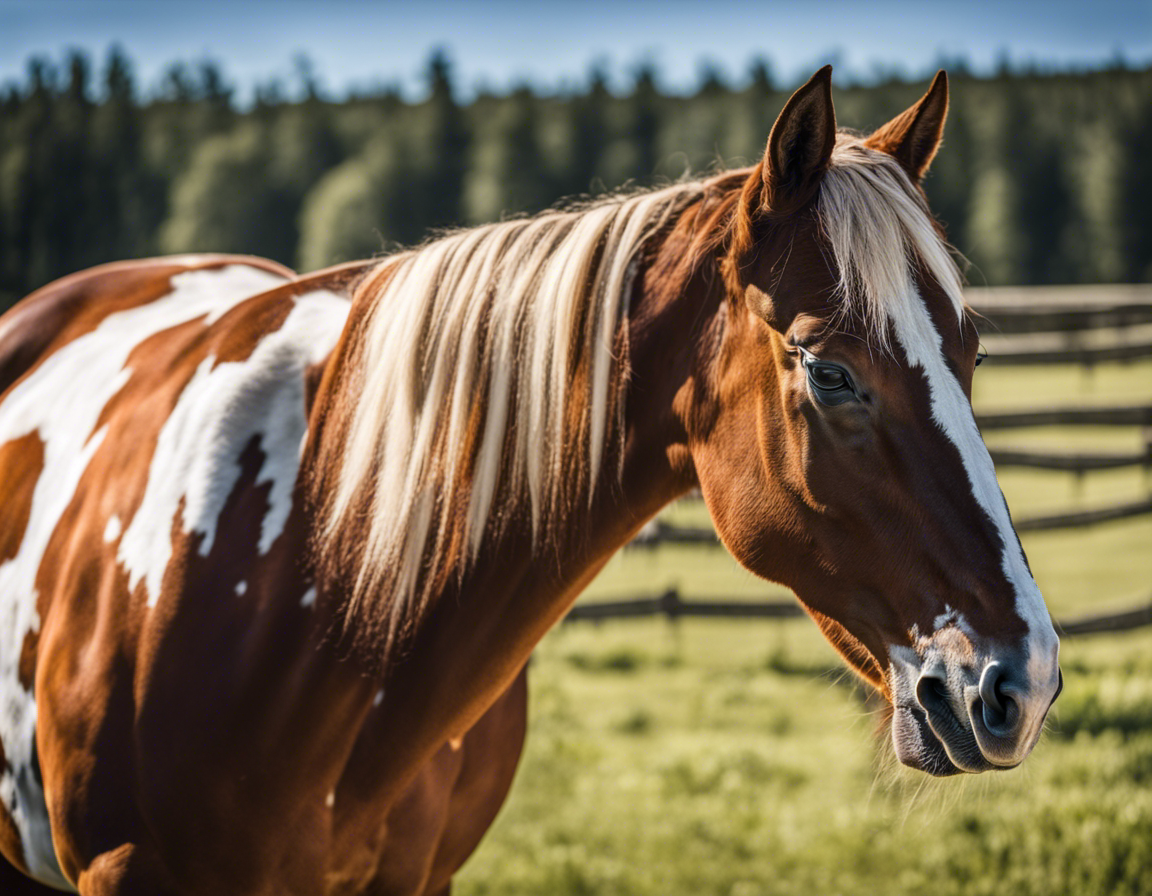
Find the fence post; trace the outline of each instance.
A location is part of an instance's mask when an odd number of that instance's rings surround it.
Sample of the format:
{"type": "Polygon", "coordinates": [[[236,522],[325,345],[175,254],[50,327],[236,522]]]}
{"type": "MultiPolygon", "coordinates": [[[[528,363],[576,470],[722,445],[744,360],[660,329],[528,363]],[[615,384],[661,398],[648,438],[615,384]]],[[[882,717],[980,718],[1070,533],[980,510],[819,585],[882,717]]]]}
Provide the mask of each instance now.
{"type": "Polygon", "coordinates": [[[682,630],[680,624],[680,618],[682,614],[682,605],[677,586],[672,586],[663,592],[658,599],[659,612],[666,618],[671,632],[675,655],[680,659],[683,655],[683,645],[682,630]]]}
{"type": "Polygon", "coordinates": [[[1144,426],[1141,429],[1145,454],[1145,461],[1143,466],[1145,489],[1152,488],[1152,421],[1146,421],[1144,426]]]}

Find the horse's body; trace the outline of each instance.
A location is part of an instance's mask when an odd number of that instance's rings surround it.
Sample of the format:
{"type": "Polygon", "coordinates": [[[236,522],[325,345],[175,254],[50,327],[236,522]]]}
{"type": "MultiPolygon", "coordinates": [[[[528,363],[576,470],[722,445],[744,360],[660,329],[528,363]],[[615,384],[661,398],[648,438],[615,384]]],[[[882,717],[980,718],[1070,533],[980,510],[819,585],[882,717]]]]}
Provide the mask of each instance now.
{"type": "Polygon", "coordinates": [[[724,542],[749,569],[791,585],[846,660],[893,704],[896,752],[905,763],[939,774],[1014,766],[1030,751],[1057,686],[1054,634],[1026,568],[966,402],[976,340],[913,184],[932,157],[943,121],[942,84],[868,143],[836,136],[824,71],[785,107],[761,167],[694,184],[451,236],[398,258],[299,277],[267,261],[219,256],[110,265],[47,286],[0,320],[0,744],[0,853],[43,884],[87,893],[441,893],[488,826],[508,791],[524,737],[527,655],[611,554],[668,500],[700,484],[724,542]],[[853,254],[862,221],[877,230],[870,255],[853,254]],[[840,286],[868,293],[858,307],[835,297],[840,286]]]}
{"type": "MultiPolygon", "coordinates": [[[[306,563],[308,535],[296,480],[308,406],[348,312],[347,286],[358,270],[342,269],[300,280],[271,264],[251,259],[205,258],[109,266],[56,284],[24,303],[3,334],[9,391],[1,420],[8,515],[3,519],[6,658],[21,657],[6,676],[4,853],[48,883],[67,884],[56,861],[70,861],[68,840],[53,846],[38,766],[48,793],[85,794],[71,843],[97,851],[126,829],[164,841],[178,868],[203,866],[222,879],[235,872],[259,882],[269,862],[290,871],[302,848],[298,842],[257,836],[236,860],[205,850],[196,814],[172,809],[207,801],[238,827],[226,840],[285,824],[302,832],[325,829],[332,813],[344,842],[308,835],[303,842],[341,855],[330,876],[365,883],[376,878],[418,893],[425,883],[441,887],[490,821],[510,782],[525,724],[523,676],[471,734],[485,756],[506,757],[504,768],[472,769],[461,743],[444,744],[397,803],[405,824],[384,844],[385,811],[364,837],[354,802],[333,804],[355,731],[364,729],[364,750],[379,749],[358,700],[371,685],[326,648],[306,563]],[[294,751],[312,754],[305,777],[293,782],[294,751]],[[15,353],[32,342],[43,346],[39,358],[20,360],[15,353]],[[28,591],[29,577],[35,577],[35,606],[14,599],[28,591]],[[344,724],[338,734],[321,721],[329,711],[344,724]],[[433,866],[438,844],[447,861],[433,866]],[[54,695],[37,705],[31,693],[54,695]],[[36,731],[42,752],[27,737],[36,731]]],[[[107,855],[105,862],[131,861],[129,856],[107,855]]]]}

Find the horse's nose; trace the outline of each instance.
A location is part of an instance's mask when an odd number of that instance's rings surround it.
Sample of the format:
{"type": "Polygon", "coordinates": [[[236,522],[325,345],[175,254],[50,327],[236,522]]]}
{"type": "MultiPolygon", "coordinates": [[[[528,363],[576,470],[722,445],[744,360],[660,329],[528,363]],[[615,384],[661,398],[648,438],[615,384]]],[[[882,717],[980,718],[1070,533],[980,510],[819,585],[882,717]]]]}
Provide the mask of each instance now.
{"type": "Polygon", "coordinates": [[[974,726],[983,723],[986,732],[989,736],[1003,739],[1010,738],[1019,726],[1021,718],[1020,708],[1012,693],[1012,686],[1003,664],[994,660],[986,665],[980,677],[976,699],[970,709],[974,726]]]}
{"type": "Polygon", "coordinates": [[[993,764],[1003,766],[1017,765],[1033,747],[1049,708],[1063,688],[1062,674],[1057,667],[1055,687],[1050,682],[1030,682],[1009,663],[993,660],[984,666],[977,685],[966,689],[969,716],[977,743],[982,754],[993,764]]]}
{"type": "Polygon", "coordinates": [[[927,665],[921,672],[916,684],[916,699],[926,714],[929,724],[958,766],[970,771],[1011,767],[1019,764],[1034,746],[1047,711],[1062,687],[1062,678],[1057,668],[1054,682],[1030,682],[1022,670],[1024,666],[1005,659],[988,661],[977,677],[975,669],[952,666],[940,661],[927,665]]]}

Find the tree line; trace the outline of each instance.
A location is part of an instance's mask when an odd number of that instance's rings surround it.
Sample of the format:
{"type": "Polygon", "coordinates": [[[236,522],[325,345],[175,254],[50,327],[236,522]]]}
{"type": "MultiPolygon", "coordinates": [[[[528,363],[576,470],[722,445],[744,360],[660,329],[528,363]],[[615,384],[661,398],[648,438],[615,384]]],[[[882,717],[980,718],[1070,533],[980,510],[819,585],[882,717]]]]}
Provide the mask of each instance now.
{"type": "MultiPolygon", "coordinates": [[[[105,261],[178,252],[217,251],[254,253],[307,270],[419,241],[432,231],[545,208],[563,197],[603,192],[628,184],[645,185],[757,159],[791,87],[778,84],[765,62],[754,62],[746,85],[735,89],[710,69],[690,96],[663,93],[653,67],[640,66],[628,94],[613,93],[603,70],[593,70],[584,90],[547,94],[523,85],[503,94],[481,91],[467,103],[459,101],[448,57],[437,51],[427,60],[427,98],[410,102],[393,88],[327,99],[302,65],[302,88],[290,97],[278,83],[264,84],[242,109],[218,66],[174,64],[146,95],[137,84],[129,58],[115,49],[96,69],[85,55],[74,52],[59,63],[33,58],[22,81],[0,89],[0,308],[58,276],[105,261]]],[[[971,261],[970,281],[991,284],[1120,282],[1152,280],[1152,70],[1114,66],[1084,73],[1002,69],[987,78],[953,70],[952,102],[944,145],[924,186],[951,240],[971,261]]],[[[866,130],[879,125],[914,101],[927,85],[888,75],[877,84],[847,86],[834,91],[839,121],[866,130]]]]}

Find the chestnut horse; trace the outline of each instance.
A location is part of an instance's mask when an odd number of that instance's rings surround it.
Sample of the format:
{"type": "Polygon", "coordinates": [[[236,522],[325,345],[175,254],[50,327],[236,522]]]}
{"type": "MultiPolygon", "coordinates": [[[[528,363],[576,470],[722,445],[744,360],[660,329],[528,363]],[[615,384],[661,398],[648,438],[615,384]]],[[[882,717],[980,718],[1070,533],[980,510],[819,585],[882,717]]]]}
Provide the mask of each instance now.
{"type": "Polygon", "coordinates": [[[725,545],[750,571],[789,586],[844,659],[891,704],[894,750],[903,763],[936,775],[1016,767],[1032,749],[1060,685],[1057,638],[1018,541],[969,404],[978,335],[962,301],[960,278],[918,185],[940,142],[948,101],[943,72],[917,104],[865,139],[836,129],[827,67],[794,94],[774,124],[762,162],[752,168],[444,236],[408,253],[300,278],[270,262],[238,257],[192,257],[114,264],[44,287],[0,319],[0,613],[0,744],[0,835],[5,893],[57,888],[88,894],[442,893],[491,822],[510,786],[525,731],[525,664],[533,648],[610,556],[668,501],[698,485],[725,545]]]}

